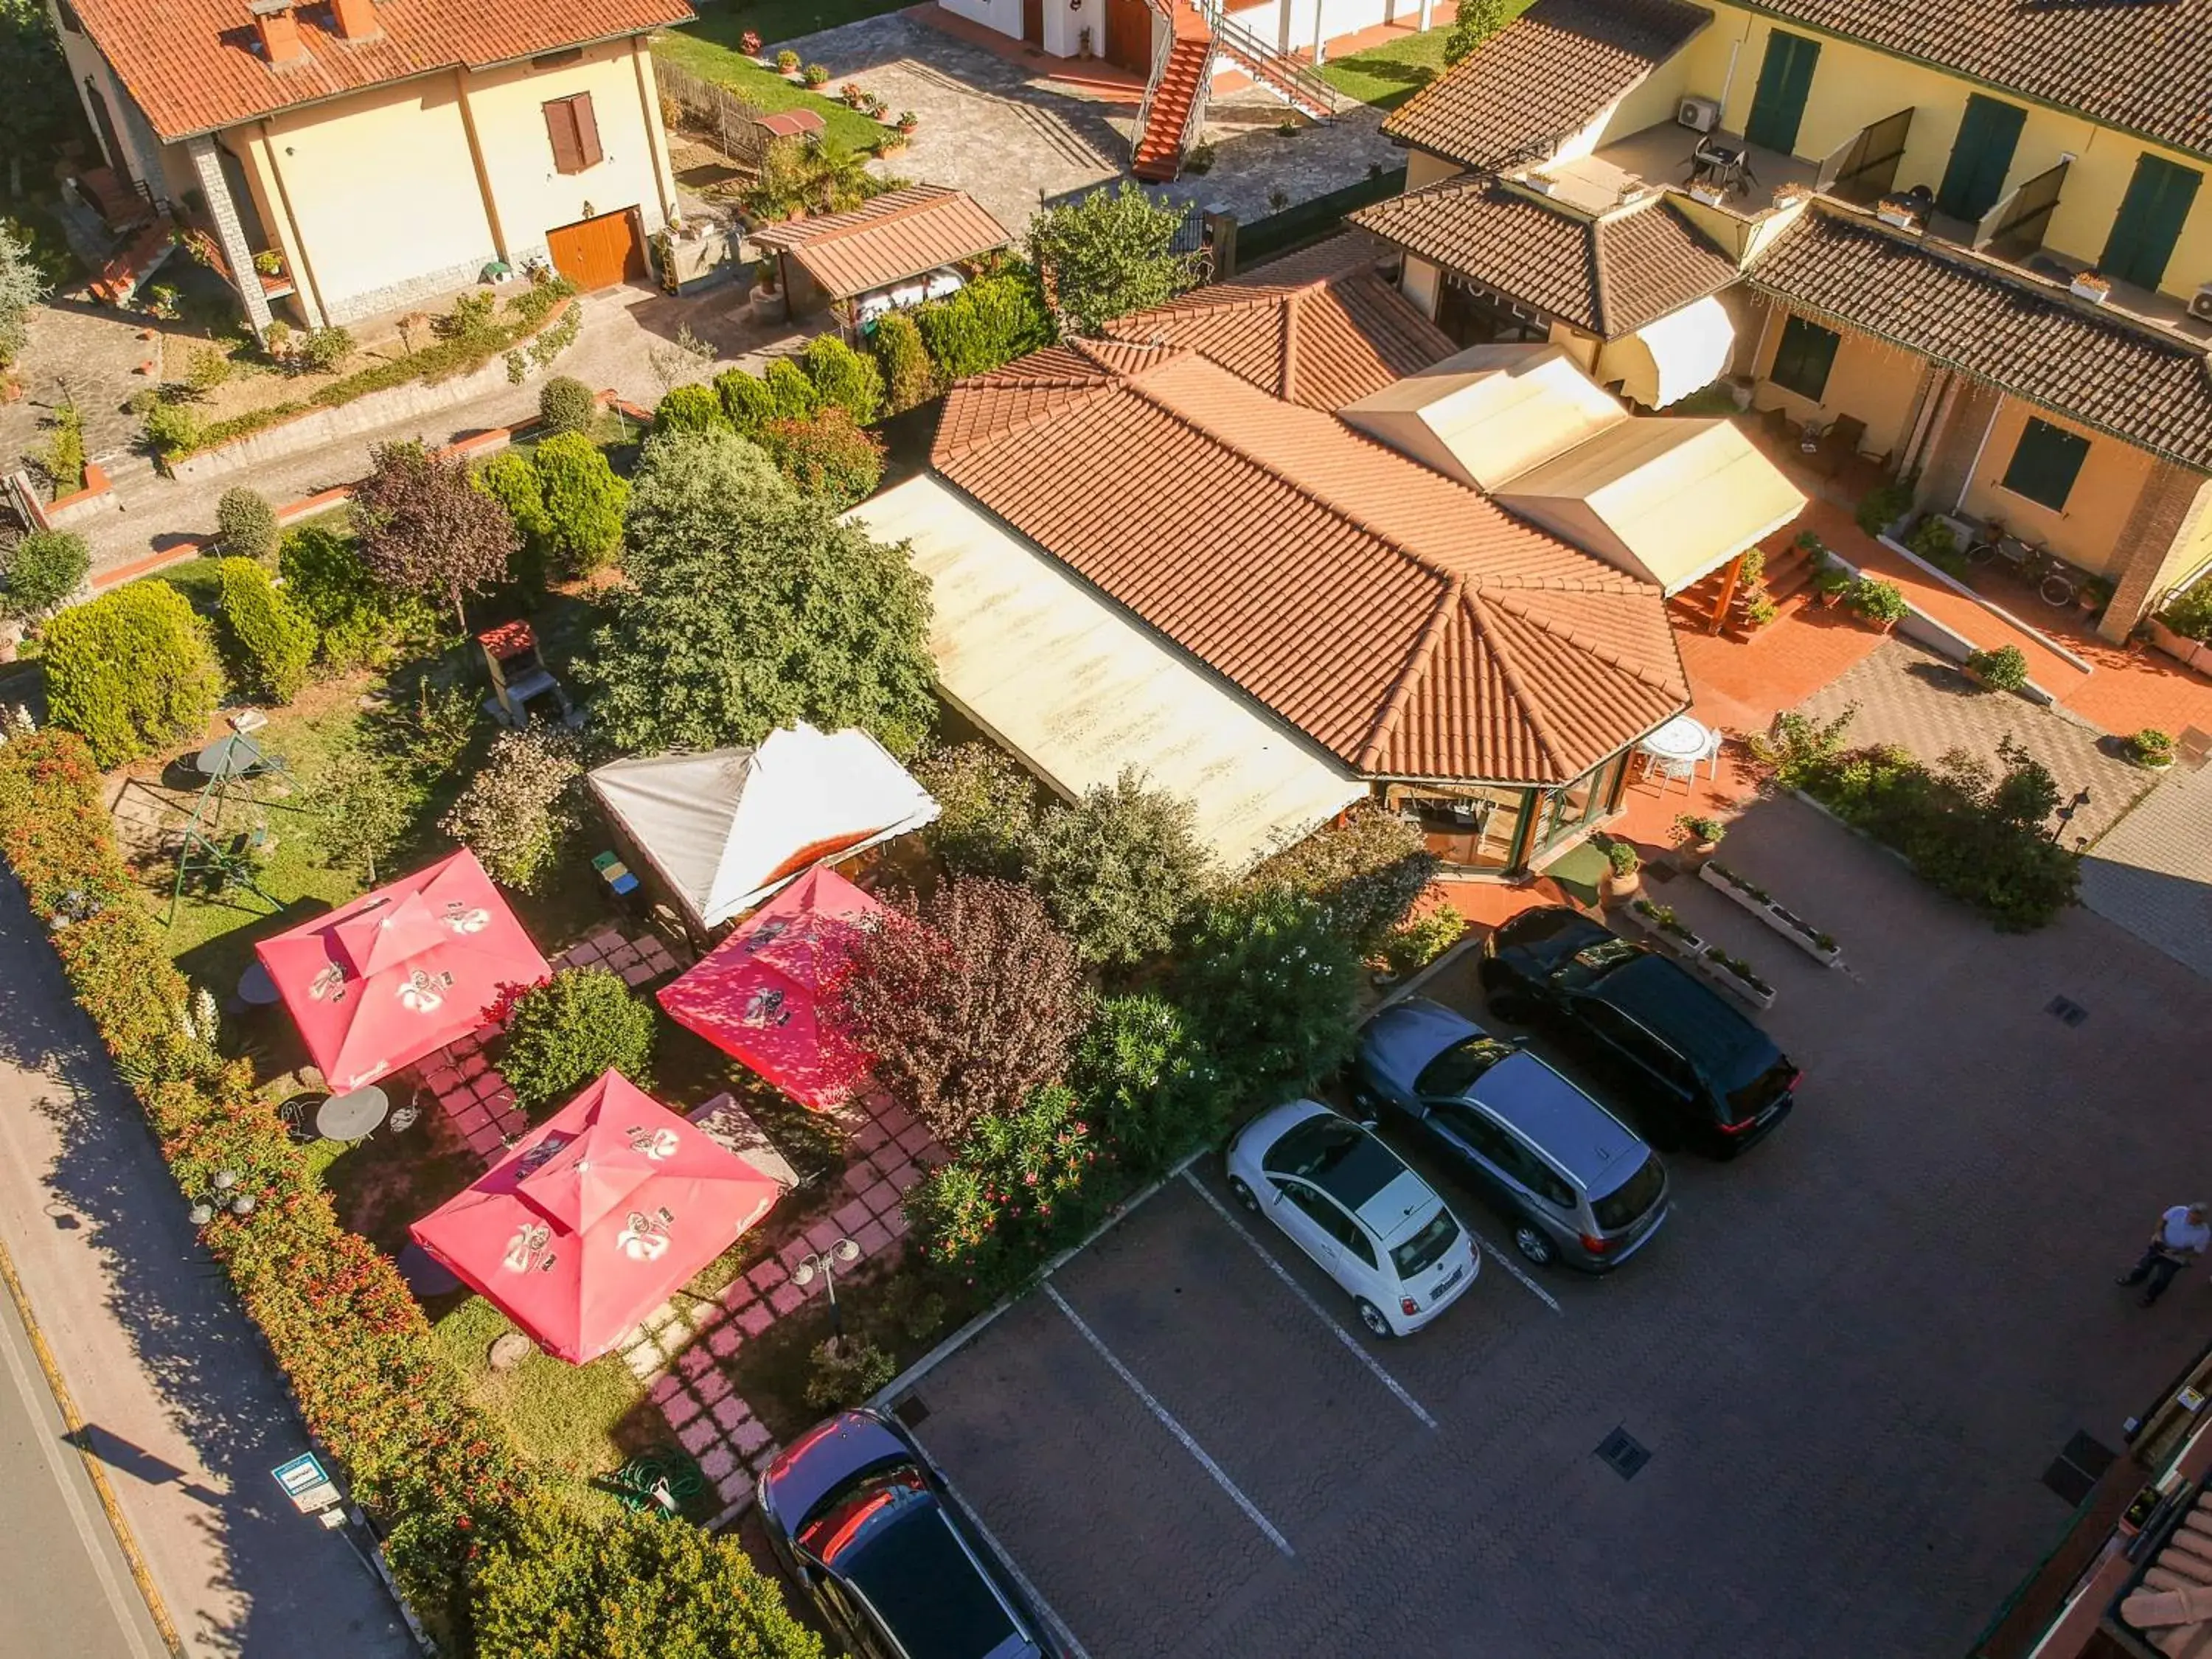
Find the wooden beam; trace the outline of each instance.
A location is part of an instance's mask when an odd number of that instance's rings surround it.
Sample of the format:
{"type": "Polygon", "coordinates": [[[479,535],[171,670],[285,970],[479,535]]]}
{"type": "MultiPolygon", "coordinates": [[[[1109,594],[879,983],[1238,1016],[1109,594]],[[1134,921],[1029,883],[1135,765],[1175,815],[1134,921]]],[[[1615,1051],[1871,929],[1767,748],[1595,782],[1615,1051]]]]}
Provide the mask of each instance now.
{"type": "Polygon", "coordinates": [[[1723,631],[1740,581],[1744,555],[1740,553],[1724,568],[1723,579],[1711,621],[1709,633],[1717,635],[1723,631]]]}

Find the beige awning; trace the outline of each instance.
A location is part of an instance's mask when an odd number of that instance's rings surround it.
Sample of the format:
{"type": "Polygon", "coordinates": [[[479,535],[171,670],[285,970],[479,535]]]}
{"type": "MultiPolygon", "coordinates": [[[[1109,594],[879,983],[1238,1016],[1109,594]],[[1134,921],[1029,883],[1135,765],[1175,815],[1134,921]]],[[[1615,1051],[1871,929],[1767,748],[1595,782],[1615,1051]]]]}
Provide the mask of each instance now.
{"type": "Polygon", "coordinates": [[[1479,489],[1493,490],[1512,476],[1547,461],[1632,416],[1559,345],[1510,343],[1473,347],[1342,409],[1339,417],[1415,460],[1479,489]]]}
{"type": "Polygon", "coordinates": [[[1735,329],[1729,313],[1717,298],[1709,295],[1605,345],[1595,368],[1596,380],[1607,384],[1620,382],[1626,394],[1647,408],[1663,409],[1712,384],[1727,372],[1735,346],[1735,329]]]}

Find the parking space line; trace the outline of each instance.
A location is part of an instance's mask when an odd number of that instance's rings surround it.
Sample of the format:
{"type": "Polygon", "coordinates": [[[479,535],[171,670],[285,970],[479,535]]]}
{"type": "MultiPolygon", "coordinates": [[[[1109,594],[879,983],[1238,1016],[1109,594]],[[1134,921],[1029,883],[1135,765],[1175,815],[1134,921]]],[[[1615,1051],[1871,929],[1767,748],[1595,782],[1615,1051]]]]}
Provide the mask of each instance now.
{"type": "Polygon", "coordinates": [[[1084,1321],[1048,1280],[1041,1286],[1048,1297],[1057,1306],[1079,1333],[1133,1393],[1156,1419],[1174,1437],[1273,1544],[1287,1558],[1296,1554],[1287,1540],[1210,1455],[1084,1321]]]}
{"type": "MultiPolygon", "coordinates": [[[[1087,1650],[985,1522],[976,1509],[944,1473],[942,1467],[933,1455],[929,1463],[938,1480],[959,1506],[964,1516],[1006,1568],[1031,1607],[1051,1626],[1060,1644],[1073,1659],[1091,1659],[1087,1650]]],[[[904,1432],[920,1446],[921,1439],[909,1426],[904,1432]]]]}
{"type": "MultiPolygon", "coordinates": [[[[1490,1257],[1515,1279],[1519,1284],[1547,1305],[1556,1314],[1564,1314],[1561,1306],[1553,1296],[1514,1262],[1507,1253],[1476,1230],[1468,1227],[1468,1233],[1480,1242],[1490,1257]]],[[[1465,1228],[1465,1220],[1455,1214],[1465,1228]]]]}
{"type": "Polygon", "coordinates": [[[1273,1274],[1422,1425],[1433,1431],[1438,1426],[1436,1420],[1420,1404],[1370,1352],[1300,1285],[1280,1262],[1197,1177],[1190,1169],[1184,1170],[1183,1179],[1256,1254],[1273,1274]]]}

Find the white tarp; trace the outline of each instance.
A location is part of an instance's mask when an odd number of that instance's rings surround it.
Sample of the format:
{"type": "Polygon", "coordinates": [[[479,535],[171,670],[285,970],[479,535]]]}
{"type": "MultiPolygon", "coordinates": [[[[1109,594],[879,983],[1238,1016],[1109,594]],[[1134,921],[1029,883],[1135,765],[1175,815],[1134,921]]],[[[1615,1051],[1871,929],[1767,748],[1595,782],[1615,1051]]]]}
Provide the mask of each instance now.
{"type": "Polygon", "coordinates": [[[1314,829],[1369,792],[1362,781],[1261,713],[1138,623],[1126,617],[1072,574],[932,477],[903,483],[848,513],[879,541],[909,541],[915,562],[933,581],[930,646],[946,699],[1070,798],[1134,767],[1155,787],[1194,802],[1199,834],[1226,870],[1237,870],[1314,829]]]}
{"type": "Polygon", "coordinates": [[[1598,380],[1620,380],[1626,394],[1650,409],[1663,409],[1712,384],[1727,372],[1735,347],[1735,325],[1719,299],[1709,295],[1665,316],[1607,347],[1597,365],[1598,380]]]}
{"type": "Polygon", "coordinates": [[[804,723],[771,732],[759,747],[618,760],[588,775],[593,792],[702,927],[711,927],[756,906],[817,861],[842,858],[927,823],[939,815],[936,802],[872,736],[855,728],[827,734],[804,723]]]}

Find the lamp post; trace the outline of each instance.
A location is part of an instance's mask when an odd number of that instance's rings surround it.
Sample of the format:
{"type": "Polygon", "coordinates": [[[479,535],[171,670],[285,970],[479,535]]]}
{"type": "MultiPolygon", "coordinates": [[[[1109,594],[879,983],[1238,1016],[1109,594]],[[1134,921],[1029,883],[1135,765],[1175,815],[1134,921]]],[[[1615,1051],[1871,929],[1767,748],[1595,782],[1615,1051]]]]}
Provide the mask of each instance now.
{"type": "Polygon", "coordinates": [[[823,1279],[828,1297],[832,1326],[832,1340],[841,1345],[843,1334],[842,1318],[835,1291],[835,1267],[848,1267],[860,1257],[860,1245],[849,1237],[841,1237],[830,1244],[825,1251],[811,1254],[799,1260],[793,1267],[792,1280],[803,1289],[811,1284],[817,1273],[823,1279]]]}
{"type": "Polygon", "coordinates": [[[226,1212],[241,1218],[252,1213],[256,1205],[252,1194],[237,1189],[241,1178],[235,1171],[223,1170],[214,1174],[210,1192],[192,1200],[187,1217],[195,1226],[204,1227],[212,1223],[219,1212],[226,1212]]]}
{"type": "Polygon", "coordinates": [[[2077,793],[2070,801],[2059,807],[2057,813],[2057,823],[2051,834],[2053,842],[2060,841],[2079,809],[2092,804],[2091,792],[2085,787],[2077,793]]]}

